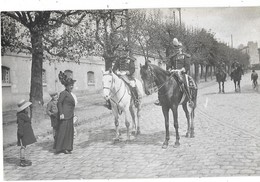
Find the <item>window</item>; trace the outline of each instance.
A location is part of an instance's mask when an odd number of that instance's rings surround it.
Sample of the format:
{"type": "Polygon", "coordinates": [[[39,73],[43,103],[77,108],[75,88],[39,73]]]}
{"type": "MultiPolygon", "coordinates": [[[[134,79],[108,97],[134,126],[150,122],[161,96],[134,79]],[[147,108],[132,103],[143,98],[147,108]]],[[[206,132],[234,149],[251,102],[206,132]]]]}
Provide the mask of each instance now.
{"type": "Polygon", "coordinates": [[[95,85],[94,72],[90,71],[87,73],[88,83],[88,85],[95,85]]]}
{"type": "Polygon", "coordinates": [[[44,86],[45,84],[46,86],[47,82],[46,70],[42,69],[42,82],[44,86]]]}
{"type": "Polygon", "coordinates": [[[2,83],[3,85],[6,84],[4,85],[9,84],[11,83],[10,80],[10,68],[3,66],[2,67],[2,83]]]}

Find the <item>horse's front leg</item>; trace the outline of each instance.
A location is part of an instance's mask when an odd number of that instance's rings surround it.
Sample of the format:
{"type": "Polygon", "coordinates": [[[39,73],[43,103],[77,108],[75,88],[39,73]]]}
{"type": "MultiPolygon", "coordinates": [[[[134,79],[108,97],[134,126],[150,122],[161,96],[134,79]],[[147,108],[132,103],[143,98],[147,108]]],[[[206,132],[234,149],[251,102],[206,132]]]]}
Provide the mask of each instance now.
{"type": "Polygon", "coordinates": [[[236,81],[234,80],[235,92],[237,92],[236,85],[236,81]]]}
{"type": "Polygon", "coordinates": [[[240,85],[240,79],[238,82],[238,92],[241,92],[240,85]]]}
{"type": "Polygon", "coordinates": [[[133,105],[130,105],[129,109],[131,116],[133,125],[132,126],[132,132],[135,136],[136,134],[137,128],[136,127],[135,116],[134,109],[133,105]]]}
{"type": "Polygon", "coordinates": [[[162,148],[165,149],[168,147],[168,142],[170,138],[169,133],[169,108],[164,106],[162,106],[162,109],[165,120],[166,137],[164,142],[162,148]]]}
{"type": "Polygon", "coordinates": [[[178,127],[178,105],[173,105],[171,109],[172,109],[173,116],[174,120],[174,126],[176,134],[176,139],[174,147],[178,147],[180,145],[179,140],[180,139],[178,129],[179,125],[178,127]]]}
{"type": "Polygon", "coordinates": [[[219,93],[221,93],[221,82],[218,82],[219,86],[219,93]]]}
{"type": "Polygon", "coordinates": [[[137,124],[136,122],[137,126],[136,130],[137,128],[136,132],[137,130],[137,135],[141,134],[140,129],[140,123],[141,113],[140,115],[141,109],[141,100],[140,103],[137,107],[137,124]]]}
{"type": "Polygon", "coordinates": [[[189,137],[191,133],[190,122],[190,115],[187,107],[187,103],[184,103],[182,106],[186,116],[187,122],[187,128],[186,137],[189,137]]]}
{"type": "Polygon", "coordinates": [[[222,93],[225,93],[224,88],[224,80],[222,83],[222,93]]]}
{"type": "Polygon", "coordinates": [[[126,142],[130,141],[130,131],[129,130],[130,124],[129,120],[130,122],[130,116],[131,118],[130,114],[131,115],[129,110],[126,109],[124,115],[125,113],[125,123],[127,131],[127,137],[126,142]]]}
{"type": "Polygon", "coordinates": [[[115,129],[116,135],[114,139],[114,141],[119,141],[120,134],[119,129],[119,114],[117,110],[116,109],[118,108],[114,108],[117,106],[112,106],[112,112],[114,116],[115,129]]]}

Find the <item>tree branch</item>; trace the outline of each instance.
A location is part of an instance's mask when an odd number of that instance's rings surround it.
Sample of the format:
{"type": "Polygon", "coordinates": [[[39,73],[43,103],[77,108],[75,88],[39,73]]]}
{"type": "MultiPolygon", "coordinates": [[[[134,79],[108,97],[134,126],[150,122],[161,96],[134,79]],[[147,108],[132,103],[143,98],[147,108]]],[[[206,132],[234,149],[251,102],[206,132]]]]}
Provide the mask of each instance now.
{"type": "Polygon", "coordinates": [[[24,26],[28,28],[28,26],[26,22],[24,22],[21,16],[20,12],[16,12],[15,11],[16,15],[10,12],[1,12],[4,14],[9,17],[10,17],[15,20],[19,22],[24,25],[24,26]]]}
{"type": "Polygon", "coordinates": [[[95,34],[96,40],[104,49],[104,45],[100,39],[99,34],[99,27],[100,19],[97,19],[96,22],[96,31],[95,34]]]}

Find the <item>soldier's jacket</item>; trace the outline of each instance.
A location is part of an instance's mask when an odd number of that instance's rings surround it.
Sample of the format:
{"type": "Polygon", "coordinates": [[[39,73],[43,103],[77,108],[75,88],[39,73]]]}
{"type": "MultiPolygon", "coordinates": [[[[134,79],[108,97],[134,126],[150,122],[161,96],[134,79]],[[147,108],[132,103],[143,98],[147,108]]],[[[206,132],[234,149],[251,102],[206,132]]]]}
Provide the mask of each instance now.
{"type": "Polygon", "coordinates": [[[189,60],[186,56],[185,54],[178,54],[177,53],[173,54],[173,55],[167,63],[166,66],[166,70],[173,69],[180,69],[184,67],[186,69],[184,70],[189,70],[189,60]]]}
{"type": "Polygon", "coordinates": [[[125,59],[121,59],[116,61],[113,67],[113,72],[116,72],[116,70],[123,71],[129,71],[130,74],[126,76],[130,77],[128,78],[133,78],[134,75],[133,75],[135,71],[135,65],[133,60],[126,58],[125,59]]]}

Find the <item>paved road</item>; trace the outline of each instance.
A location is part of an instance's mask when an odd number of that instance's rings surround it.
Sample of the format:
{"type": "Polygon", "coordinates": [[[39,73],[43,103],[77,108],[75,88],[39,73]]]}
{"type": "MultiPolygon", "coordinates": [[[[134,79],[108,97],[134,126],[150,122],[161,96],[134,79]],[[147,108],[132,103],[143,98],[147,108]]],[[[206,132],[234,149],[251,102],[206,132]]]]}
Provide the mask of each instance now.
{"type": "Polygon", "coordinates": [[[91,121],[78,127],[78,135],[75,141],[74,150],[72,155],[61,154],[57,155],[53,154],[52,145],[53,141],[49,136],[41,139],[35,144],[29,148],[29,154],[30,158],[33,162],[33,166],[25,168],[18,167],[19,159],[19,148],[15,146],[8,147],[4,149],[4,180],[31,180],[74,179],[110,179],[133,178],[161,178],[184,177],[219,177],[242,176],[260,176],[260,97],[259,92],[253,91],[250,83],[249,75],[244,75],[241,85],[241,93],[235,93],[233,84],[230,80],[226,82],[226,94],[217,94],[218,88],[216,84],[201,88],[199,91],[198,102],[195,119],[195,138],[185,138],[186,123],[184,112],[179,107],[179,124],[181,139],[180,141],[181,145],[177,148],[172,148],[175,140],[173,123],[172,121],[170,126],[171,136],[170,145],[165,151],[161,147],[165,134],[163,116],[160,107],[149,104],[144,107],[142,112],[141,129],[141,135],[136,138],[132,137],[131,143],[125,143],[125,127],[123,121],[120,122],[122,133],[122,141],[113,143],[114,131],[113,117],[110,116],[91,121]]]}

